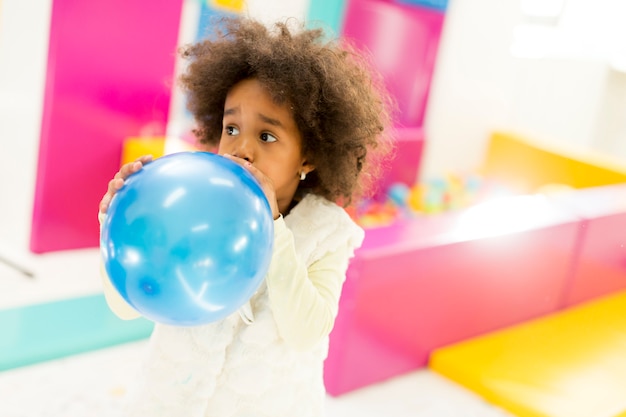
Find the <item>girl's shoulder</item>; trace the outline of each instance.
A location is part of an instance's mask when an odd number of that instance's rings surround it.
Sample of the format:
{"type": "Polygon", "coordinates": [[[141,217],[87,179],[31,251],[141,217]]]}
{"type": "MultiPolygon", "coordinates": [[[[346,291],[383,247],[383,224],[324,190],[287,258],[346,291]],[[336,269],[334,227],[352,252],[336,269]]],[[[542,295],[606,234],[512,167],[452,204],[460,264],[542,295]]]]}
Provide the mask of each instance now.
{"type": "Polygon", "coordinates": [[[310,225],[322,224],[329,222],[337,224],[343,224],[349,226],[353,226],[360,229],[344,209],[335,203],[330,201],[324,197],[313,194],[307,194],[290,212],[286,219],[289,219],[288,223],[302,223],[310,225]]]}
{"type": "Polygon", "coordinates": [[[320,196],[308,194],[295,206],[285,218],[286,225],[292,232],[296,241],[306,241],[308,245],[312,245],[316,247],[317,256],[324,252],[335,251],[338,247],[347,245],[352,251],[360,247],[364,238],[364,230],[358,226],[342,207],[320,196]]]}

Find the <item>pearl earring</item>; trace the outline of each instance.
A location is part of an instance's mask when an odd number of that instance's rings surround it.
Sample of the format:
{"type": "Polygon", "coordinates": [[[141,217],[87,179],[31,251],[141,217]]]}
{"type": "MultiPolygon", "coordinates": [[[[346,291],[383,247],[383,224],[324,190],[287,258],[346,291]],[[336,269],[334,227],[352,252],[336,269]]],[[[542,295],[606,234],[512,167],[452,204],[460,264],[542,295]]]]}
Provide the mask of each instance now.
{"type": "Polygon", "coordinates": [[[302,181],[306,179],[306,172],[302,171],[300,174],[300,180],[302,181]]]}

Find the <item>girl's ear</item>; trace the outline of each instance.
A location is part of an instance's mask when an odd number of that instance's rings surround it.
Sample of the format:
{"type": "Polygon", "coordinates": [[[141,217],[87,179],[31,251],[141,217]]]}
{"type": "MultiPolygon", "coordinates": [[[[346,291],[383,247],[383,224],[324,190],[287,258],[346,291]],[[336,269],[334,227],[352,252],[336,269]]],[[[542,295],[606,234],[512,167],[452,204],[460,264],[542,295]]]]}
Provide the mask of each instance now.
{"type": "Polygon", "coordinates": [[[315,170],[315,166],[314,165],[309,163],[305,160],[302,164],[302,169],[300,170],[306,174],[307,174],[315,170]]]}

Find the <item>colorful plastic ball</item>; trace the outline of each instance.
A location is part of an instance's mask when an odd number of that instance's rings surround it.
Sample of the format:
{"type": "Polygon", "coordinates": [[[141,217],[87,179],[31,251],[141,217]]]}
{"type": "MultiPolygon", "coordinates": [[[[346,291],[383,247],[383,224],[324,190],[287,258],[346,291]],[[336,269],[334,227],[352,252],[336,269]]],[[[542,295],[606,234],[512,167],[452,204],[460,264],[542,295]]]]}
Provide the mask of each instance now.
{"type": "Polygon", "coordinates": [[[403,183],[393,183],[389,188],[387,194],[388,198],[398,207],[406,207],[407,201],[410,191],[410,187],[403,183]]]}
{"type": "Polygon", "coordinates": [[[260,286],[269,267],[273,243],[273,218],[269,204],[258,182],[247,170],[230,160],[215,154],[204,152],[181,152],[156,159],[128,178],[112,200],[102,229],[100,245],[105,268],[115,288],[125,300],[146,318],[161,323],[184,326],[200,325],[225,318],[245,304],[260,286]]]}

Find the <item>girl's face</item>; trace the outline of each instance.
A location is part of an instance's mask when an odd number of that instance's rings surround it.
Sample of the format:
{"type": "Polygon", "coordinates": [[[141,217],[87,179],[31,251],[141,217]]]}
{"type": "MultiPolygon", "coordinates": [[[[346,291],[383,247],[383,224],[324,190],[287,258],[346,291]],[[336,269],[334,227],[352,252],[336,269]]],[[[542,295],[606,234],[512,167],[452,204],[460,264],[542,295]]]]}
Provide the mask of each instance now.
{"type": "Polygon", "coordinates": [[[252,78],[241,81],[233,86],[226,97],[224,109],[223,128],[218,150],[219,155],[229,154],[246,160],[265,175],[273,186],[280,213],[286,213],[292,201],[300,180],[301,172],[308,173],[314,168],[306,162],[302,154],[302,138],[291,111],[286,105],[277,105],[258,80],[252,78]]]}

